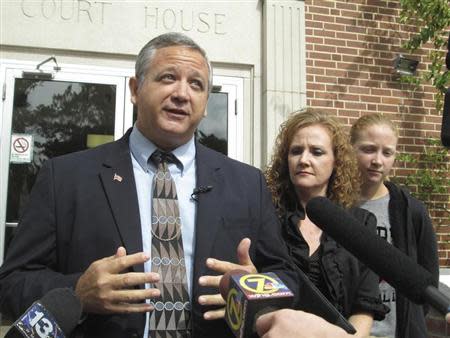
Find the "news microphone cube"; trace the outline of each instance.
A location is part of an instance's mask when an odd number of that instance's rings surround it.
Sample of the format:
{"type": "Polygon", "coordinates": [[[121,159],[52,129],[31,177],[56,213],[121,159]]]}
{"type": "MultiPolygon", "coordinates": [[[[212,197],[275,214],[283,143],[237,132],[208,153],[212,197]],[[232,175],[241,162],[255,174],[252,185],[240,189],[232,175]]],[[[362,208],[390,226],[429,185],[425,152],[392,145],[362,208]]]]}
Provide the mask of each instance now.
{"type": "Polygon", "coordinates": [[[236,337],[257,337],[255,327],[255,321],[261,315],[282,308],[290,307],[293,301],[294,295],[284,283],[280,280],[276,274],[270,273],[246,274],[235,274],[230,276],[229,290],[227,295],[225,319],[228,325],[236,337]]]}
{"type": "Polygon", "coordinates": [[[15,324],[16,329],[20,332],[22,337],[37,338],[66,338],[63,332],[57,323],[54,317],[43,305],[38,302],[34,302],[28,309],[25,313],[15,324]]]}

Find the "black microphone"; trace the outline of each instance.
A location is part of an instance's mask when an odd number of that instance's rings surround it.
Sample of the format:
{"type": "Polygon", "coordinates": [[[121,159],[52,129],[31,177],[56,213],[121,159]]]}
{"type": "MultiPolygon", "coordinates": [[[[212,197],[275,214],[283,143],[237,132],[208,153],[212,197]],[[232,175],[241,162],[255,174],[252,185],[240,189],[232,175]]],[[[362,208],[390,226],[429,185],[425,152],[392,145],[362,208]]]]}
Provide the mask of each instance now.
{"type": "Polygon", "coordinates": [[[197,202],[198,202],[198,195],[204,193],[206,193],[212,190],[213,186],[209,185],[205,186],[201,186],[194,188],[192,193],[191,195],[191,199],[192,199],[197,202]]]}
{"type": "Polygon", "coordinates": [[[250,274],[242,270],[234,270],[225,273],[220,282],[219,287],[222,296],[226,301],[226,305],[225,320],[235,336],[239,338],[249,338],[258,337],[256,330],[255,324],[258,317],[266,313],[291,306],[294,295],[284,283],[280,280],[276,274],[270,272],[250,274]]]}
{"type": "Polygon", "coordinates": [[[306,207],[306,212],[310,220],[329,235],[346,249],[410,300],[418,304],[429,304],[444,315],[450,312],[450,300],[434,286],[434,280],[431,273],[415,262],[405,254],[368,229],[343,209],[324,197],[315,197],[309,201],[306,207]]]}
{"type": "Polygon", "coordinates": [[[81,303],[76,296],[73,290],[66,288],[58,288],[50,291],[39,300],[33,303],[25,312],[12,326],[5,335],[5,338],[63,338],[68,337],[77,325],[82,313],[81,303]]]}

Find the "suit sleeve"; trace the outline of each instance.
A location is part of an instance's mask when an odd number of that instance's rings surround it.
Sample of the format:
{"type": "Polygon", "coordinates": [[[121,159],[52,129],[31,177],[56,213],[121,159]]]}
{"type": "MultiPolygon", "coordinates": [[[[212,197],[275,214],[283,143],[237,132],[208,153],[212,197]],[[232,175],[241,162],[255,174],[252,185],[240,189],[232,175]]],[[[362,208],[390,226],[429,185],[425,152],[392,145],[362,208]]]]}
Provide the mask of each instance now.
{"type": "Polygon", "coordinates": [[[57,232],[55,212],[55,199],[54,186],[52,178],[52,161],[50,160],[45,163],[40,172],[30,195],[30,199],[23,215],[20,220],[4,262],[0,270],[0,312],[15,319],[26,310],[28,306],[52,289],[60,287],[74,287],[81,274],[64,274],[57,271],[58,264],[57,241],[57,232]]]}
{"type": "Polygon", "coordinates": [[[298,278],[295,266],[290,257],[285,243],[281,233],[281,226],[273,206],[270,193],[267,188],[266,182],[260,171],[259,174],[259,187],[258,187],[260,199],[259,205],[260,213],[260,225],[257,237],[257,241],[253,261],[259,272],[275,272],[280,278],[294,293],[298,288],[299,278],[298,278]]]}

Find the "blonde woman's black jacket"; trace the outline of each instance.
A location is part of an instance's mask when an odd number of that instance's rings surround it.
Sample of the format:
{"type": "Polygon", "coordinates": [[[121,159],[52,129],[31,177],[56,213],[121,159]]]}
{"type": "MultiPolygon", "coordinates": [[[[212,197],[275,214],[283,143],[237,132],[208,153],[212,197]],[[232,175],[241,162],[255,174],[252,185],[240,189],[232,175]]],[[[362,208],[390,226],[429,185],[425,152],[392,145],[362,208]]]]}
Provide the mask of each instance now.
{"type": "MultiPolygon", "coordinates": [[[[389,210],[389,218],[391,226],[393,245],[402,251],[430,272],[434,278],[434,283],[437,288],[439,277],[439,264],[436,238],[434,230],[426,208],[423,203],[413,197],[404,189],[390,182],[384,182],[390,193],[389,210]]],[[[404,297],[400,293],[396,293],[397,297],[397,309],[396,313],[397,317],[396,337],[401,338],[407,337],[422,338],[428,337],[425,319],[426,309],[425,307],[415,304],[404,297]]]]}

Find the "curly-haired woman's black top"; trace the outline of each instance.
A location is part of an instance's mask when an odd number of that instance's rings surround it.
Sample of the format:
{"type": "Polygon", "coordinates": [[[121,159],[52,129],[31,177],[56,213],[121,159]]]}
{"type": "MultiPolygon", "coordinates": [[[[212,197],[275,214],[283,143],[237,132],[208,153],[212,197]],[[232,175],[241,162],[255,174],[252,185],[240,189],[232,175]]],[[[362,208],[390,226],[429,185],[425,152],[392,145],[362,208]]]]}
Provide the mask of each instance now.
{"type": "MultiPolygon", "coordinates": [[[[373,313],[375,321],[383,319],[388,309],[381,302],[379,296],[379,277],[324,232],[321,236],[319,248],[309,257],[309,247],[298,228],[298,223],[304,216],[304,210],[296,210],[286,214],[282,221],[282,232],[291,256],[297,267],[304,272],[322,293],[338,310],[344,317],[348,318],[354,314],[364,312],[373,313]]],[[[361,222],[362,226],[368,227],[376,234],[376,218],[368,211],[358,208],[352,208],[348,212],[361,222]]],[[[302,306],[302,310],[314,312],[314,309],[302,306]]],[[[301,303],[301,291],[299,291],[299,298],[301,303]]],[[[313,303],[306,306],[314,306],[313,303]]]]}

